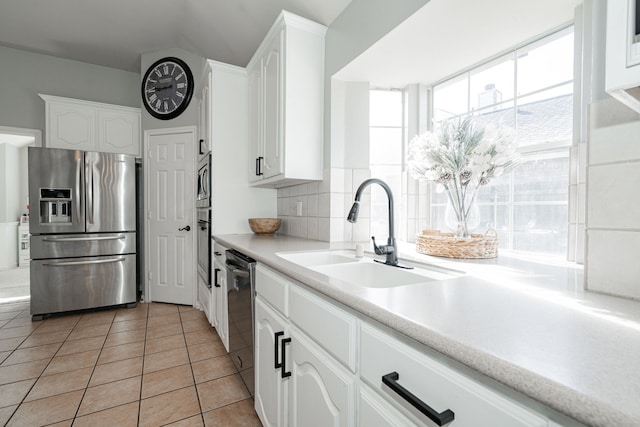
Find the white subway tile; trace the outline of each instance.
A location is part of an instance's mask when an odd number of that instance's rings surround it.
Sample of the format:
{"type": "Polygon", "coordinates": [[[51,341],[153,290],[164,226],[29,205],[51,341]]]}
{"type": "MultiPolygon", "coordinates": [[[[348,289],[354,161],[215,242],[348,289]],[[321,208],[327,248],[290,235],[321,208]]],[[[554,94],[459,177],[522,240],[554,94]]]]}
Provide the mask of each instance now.
{"type": "Polygon", "coordinates": [[[330,193],[320,193],[318,196],[318,216],[322,218],[330,218],[330,193]]]}
{"type": "Polygon", "coordinates": [[[346,219],[345,208],[345,193],[330,193],[330,217],[334,218],[336,217],[340,217],[344,216],[346,219]]]}
{"type": "Polygon", "coordinates": [[[640,198],[637,193],[640,186],[640,162],[633,162],[621,164],[594,166],[589,167],[588,206],[588,227],[623,228],[640,228],[640,198]]]}
{"type": "Polygon", "coordinates": [[[328,217],[323,217],[325,218],[320,217],[322,218],[318,218],[318,239],[322,241],[326,241],[329,242],[331,237],[330,221],[328,217]]]}
{"type": "Polygon", "coordinates": [[[588,258],[586,263],[587,283],[588,289],[631,298],[640,298],[640,287],[638,283],[638,277],[640,277],[640,264],[638,260],[638,248],[640,248],[640,232],[634,231],[616,231],[588,230],[588,258]]]}
{"type": "Polygon", "coordinates": [[[307,238],[315,240],[319,240],[319,218],[310,217],[308,218],[307,219],[307,238]]]}
{"type": "Polygon", "coordinates": [[[331,168],[330,183],[330,192],[340,192],[340,193],[344,192],[344,173],[345,173],[344,169],[338,168],[331,168]]]}

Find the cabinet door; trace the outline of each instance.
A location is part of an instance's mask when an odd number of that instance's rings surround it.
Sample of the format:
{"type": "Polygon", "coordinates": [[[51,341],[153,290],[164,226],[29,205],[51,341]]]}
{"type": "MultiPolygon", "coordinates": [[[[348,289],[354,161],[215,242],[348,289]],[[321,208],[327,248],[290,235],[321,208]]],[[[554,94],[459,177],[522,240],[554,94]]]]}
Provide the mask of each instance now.
{"type": "Polygon", "coordinates": [[[352,376],[337,362],[332,359],[315,344],[296,329],[292,329],[290,347],[285,349],[286,356],[291,355],[291,362],[286,361],[291,373],[291,381],[289,393],[289,408],[290,426],[355,426],[355,382],[352,376]]]}
{"type": "Polygon", "coordinates": [[[263,126],[262,107],[262,81],[261,77],[262,73],[262,62],[258,61],[257,65],[248,73],[248,88],[249,98],[248,102],[249,112],[249,182],[257,181],[262,178],[260,171],[262,167],[263,153],[262,154],[263,139],[262,124],[263,126]]]}
{"type": "Polygon", "coordinates": [[[96,110],[92,107],[73,103],[47,102],[46,147],[92,151],[97,151],[96,130],[96,110]]]}
{"type": "Polygon", "coordinates": [[[210,70],[207,74],[208,76],[206,80],[207,84],[202,88],[201,95],[199,99],[199,109],[198,140],[197,155],[198,161],[202,159],[212,150],[211,141],[211,126],[210,93],[210,79],[211,73],[210,70]]]}
{"type": "Polygon", "coordinates": [[[211,289],[207,287],[207,285],[200,275],[198,275],[198,302],[201,308],[204,312],[209,323],[212,323],[211,312],[211,289]]]}
{"type": "Polygon", "coordinates": [[[116,153],[127,154],[139,157],[141,152],[140,147],[140,112],[104,108],[97,110],[98,122],[98,134],[97,151],[116,153]]]}
{"type": "Polygon", "coordinates": [[[264,302],[258,295],[255,300],[255,344],[254,355],[255,377],[255,409],[264,427],[277,427],[285,425],[288,379],[281,379],[282,369],[275,367],[277,362],[281,361],[280,351],[282,338],[288,337],[288,323],[264,302]]]}
{"type": "Polygon", "coordinates": [[[264,98],[262,103],[264,122],[263,126],[264,134],[264,151],[262,163],[263,178],[267,178],[283,173],[283,154],[282,150],[283,140],[282,130],[283,126],[282,119],[282,57],[284,38],[284,29],[279,34],[272,42],[263,59],[262,81],[264,98]]]}
{"type": "Polygon", "coordinates": [[[214,279],[217,278],[217,282],[214,282],[212,289],[215,294],[215,328],[228,353],[229,350],[228,323],[228,300],[227,287],[226,268],[217,262],[214,265],[214,279]]]}

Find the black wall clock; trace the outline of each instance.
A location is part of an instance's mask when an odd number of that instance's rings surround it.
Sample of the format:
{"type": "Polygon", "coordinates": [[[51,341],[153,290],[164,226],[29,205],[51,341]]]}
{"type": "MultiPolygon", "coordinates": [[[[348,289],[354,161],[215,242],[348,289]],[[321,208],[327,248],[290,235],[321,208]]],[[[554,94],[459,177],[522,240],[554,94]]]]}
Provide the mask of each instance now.
{"type": "Polygon", "coordinates": [[[141,92],[144,106],[149,113],[154,117],[163,120],[173,119],[182,113],[188,106],[192,97],[194,86],[194,80],[191,71],[185,62],[175,57],[167,57],[159,60],[152,64],[146,72],[142,80],[141,92]]]}

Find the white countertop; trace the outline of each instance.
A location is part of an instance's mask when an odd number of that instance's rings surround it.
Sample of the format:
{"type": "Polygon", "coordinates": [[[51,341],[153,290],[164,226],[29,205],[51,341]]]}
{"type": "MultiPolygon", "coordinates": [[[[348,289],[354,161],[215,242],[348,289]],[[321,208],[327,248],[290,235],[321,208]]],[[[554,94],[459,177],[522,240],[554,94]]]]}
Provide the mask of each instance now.
{"type": "Polygon", "coordinates": [[[281,235],[267,236],[240,234],[214,236],[215,240],[225,246],[232,247],[373,319],[378,321],[540,402],[588,425],[599,426],[640,426],[640,302],[583,291],[583,268],[569,263],[549,264],[548,260],[535,261],[520,259],[514,255],[501,255],[493,260],[460,261],[417,254],[411,245],[400,248],[400,259],[430,263],[464,271],[468,275],[443,281],[389,288],[365,288],[352,286],[287,261],[277,256],[279,252],[352,248],[352,244],[322,242],[281,235]]]}

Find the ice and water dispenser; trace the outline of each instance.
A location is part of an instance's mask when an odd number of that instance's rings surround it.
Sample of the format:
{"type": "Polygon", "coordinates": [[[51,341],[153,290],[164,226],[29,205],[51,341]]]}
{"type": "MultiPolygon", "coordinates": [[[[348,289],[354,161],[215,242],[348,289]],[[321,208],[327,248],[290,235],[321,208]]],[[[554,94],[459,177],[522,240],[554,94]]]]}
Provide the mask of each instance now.
{"type": "Polygon", "coordinates": [[[71,189],[58,189],[40,188],[40,223],[44,224],[49,223],[68,223],[72,222],[71,214],[72,210],[71,189]]]}

